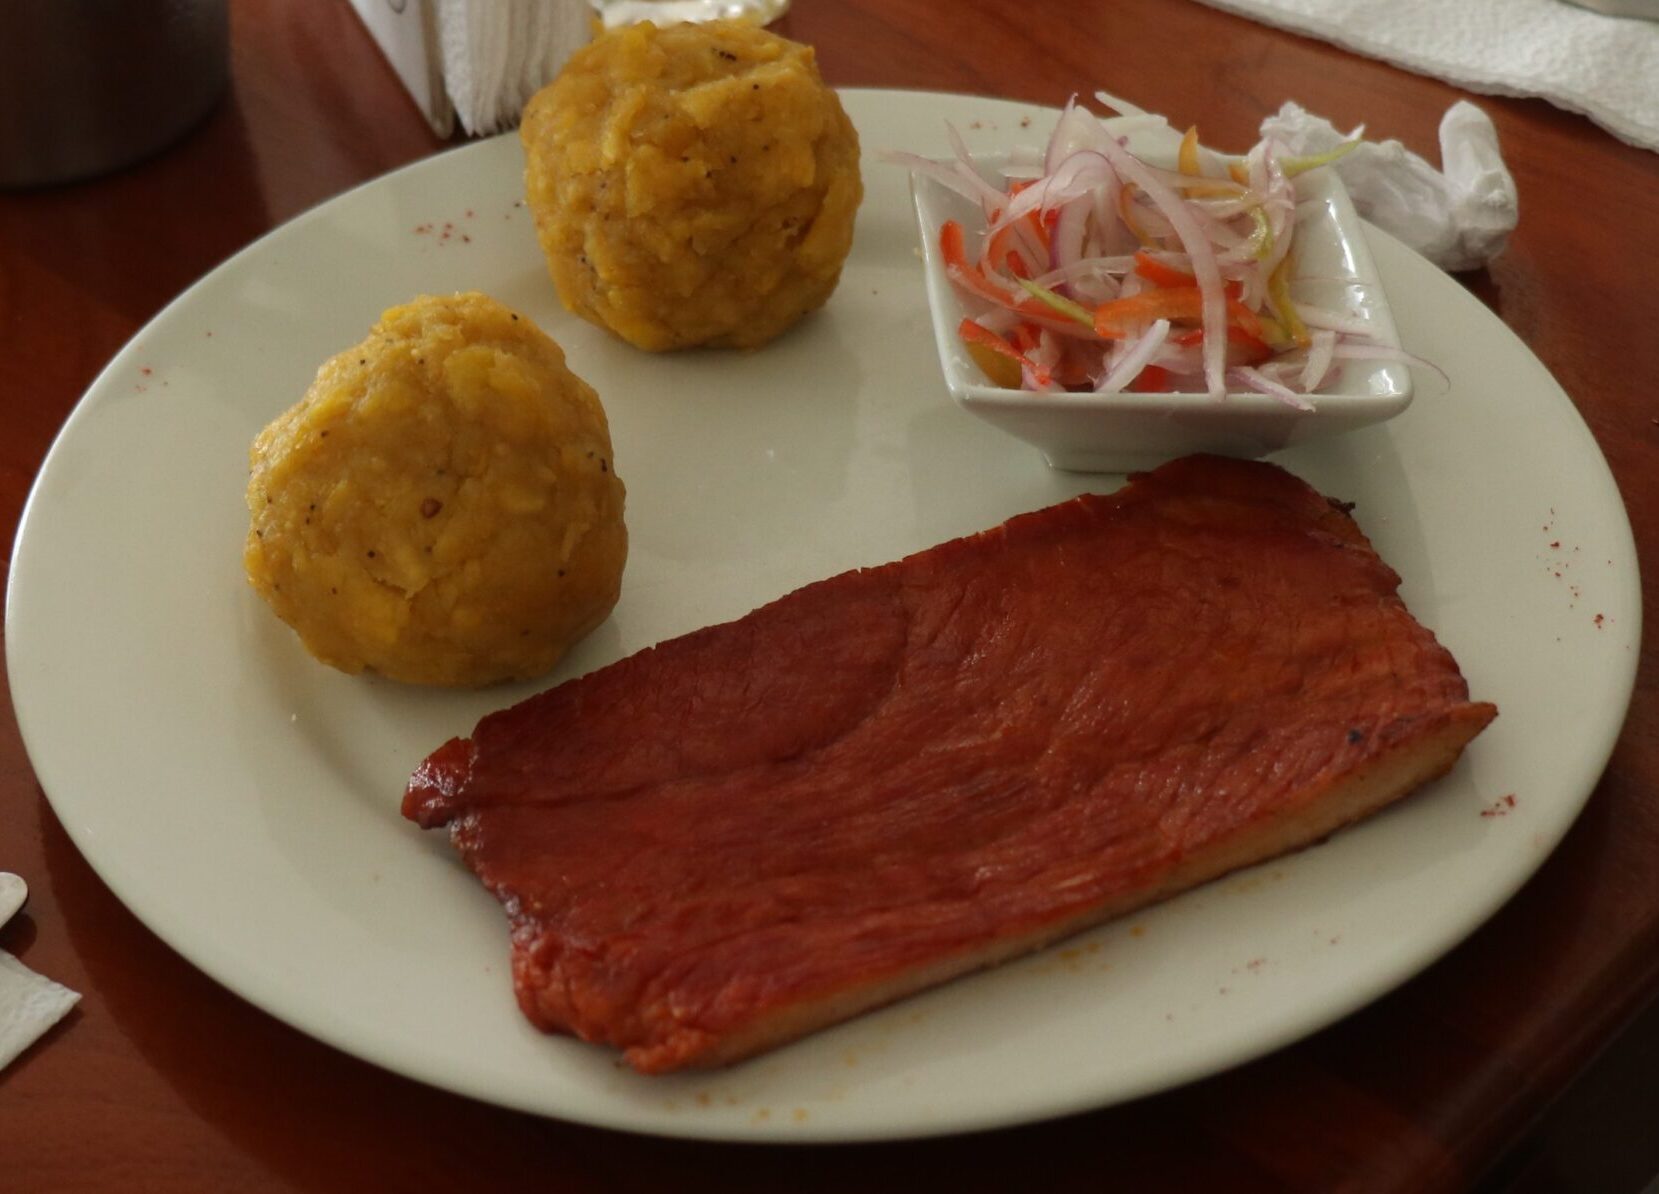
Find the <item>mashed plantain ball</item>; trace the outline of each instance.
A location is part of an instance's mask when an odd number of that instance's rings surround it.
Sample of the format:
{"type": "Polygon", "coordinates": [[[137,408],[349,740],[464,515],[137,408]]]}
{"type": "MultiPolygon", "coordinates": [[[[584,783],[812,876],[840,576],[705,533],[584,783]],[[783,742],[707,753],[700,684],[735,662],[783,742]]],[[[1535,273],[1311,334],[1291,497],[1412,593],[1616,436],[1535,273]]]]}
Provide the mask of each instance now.
{"type": "Polygon", "coordinates": [[[317,658],[349,673],[368,668],[400,681],[473,686],[541,674],[551,668],[571,644],[603,620],[616,602],[627,550],[623,486],[613,467],[607,421],[595,392],[567,368],[560,348],[528,320],[481,293],[422,298],[387,311],[366,341],[324,363],[304,399],[265,428],[252,445],[248,500],[252,522],[243,560],[250,582],[317,658]]]}
{"type": "Polygon", "coordinates": [[[647,22],[606,33],[572,57],[556,80],[531,99],[522,120],[527,196],[554,282],[566,307],[644,350],[668,350],[700,345],[748,348],[767,343],[830,298],[851,245],[855,214],[862,196],[857,135],[834,92],[821,82],[812,50],[739,20],[655,26],[647,22]]]}

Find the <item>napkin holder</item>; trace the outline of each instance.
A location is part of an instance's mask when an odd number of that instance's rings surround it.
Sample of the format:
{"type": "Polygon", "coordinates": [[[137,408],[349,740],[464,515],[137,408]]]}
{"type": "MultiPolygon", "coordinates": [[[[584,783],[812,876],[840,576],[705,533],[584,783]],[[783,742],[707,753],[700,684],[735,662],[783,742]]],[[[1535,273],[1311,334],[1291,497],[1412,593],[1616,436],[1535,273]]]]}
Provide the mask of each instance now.
{"type": "Polygon", "coordinates": [[[351,0],[352,6],[386,57],[391,67],[436,134],[447,139],[453,134],[456,121],[455,108],[445,87],[436,7],[433,0],[351,0]]]}

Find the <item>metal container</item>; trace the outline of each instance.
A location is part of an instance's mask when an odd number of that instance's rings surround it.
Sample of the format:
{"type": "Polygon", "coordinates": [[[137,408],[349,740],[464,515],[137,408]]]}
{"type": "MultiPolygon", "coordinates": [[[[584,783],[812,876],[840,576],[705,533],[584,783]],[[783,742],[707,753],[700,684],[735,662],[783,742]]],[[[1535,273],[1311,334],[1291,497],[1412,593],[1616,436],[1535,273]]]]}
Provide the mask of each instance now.
{"type": "Polygon", "coordinates": [[[0,0],[0,187],[16,188],[64,182],[112,171],[161,150],[197,123],[223,94],[228,77],[228,24],[226,0],[0,0]]]}

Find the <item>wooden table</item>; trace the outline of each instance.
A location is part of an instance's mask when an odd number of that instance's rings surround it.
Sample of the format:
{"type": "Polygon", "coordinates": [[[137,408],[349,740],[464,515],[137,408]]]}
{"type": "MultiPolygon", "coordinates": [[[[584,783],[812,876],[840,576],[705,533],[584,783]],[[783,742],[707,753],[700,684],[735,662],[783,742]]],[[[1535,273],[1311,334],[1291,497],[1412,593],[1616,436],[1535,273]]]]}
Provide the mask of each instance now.
{"type": "MultiPolygon", "coordinates": [[[[1263,1060],[1179,1091],[1059,1122],[964,1138],[903,1145],[786,1149],[661,1142],[529,1118],[428,1089],[341,1055],[240,1002],[174,955],[124,909],[71,846],[28,765],[8,703],[0,725],[0,866],[23,873],[34,887],[29,912],[0,932],[0,946],[86,995],[76,1014],[0,1076],[0,1185],[10,1190],[467,1188],[788,1190],[1093,1188],[1271,1190],[1638,1189],[1659,1167],[1652,1127],[1659,1082],[1659,980],[1659,653],[1645,649],[1626,731],[1581,820],[1532,882],[1476,936],[1413,982],[1348,1020],[1263,1060]]],[[[432,136],[346,5],[242,0],[233,6],[233,90],[205,124],[165,154],[118,175],[64,188],[0,195],[0,542],[9,545],[33,477],[59,425],[107,359],[175,294],[263,232],[354,184],[446,147],[432,136]]],[[[1437,121],[1457,89],[1181,0],[1013,6],[968,0],[800,0],[778,28],[814,46],[832,83],[950,90],[1060,104],[1071,90],[1105,86],[1229,146],[1249,144],[1261,116],[1291,97],[1345,128],[1361,122],[1434,158],[1437,121]]],[[[1523,219],[1506,255],[1465,283],[1531,345],[1580,407],[1622,486],[1645,564],[1659,551],[1659,155],[1627,147],[1584,120],[1536,101],[1487,99],[1522,194],[1523,219]]]]}

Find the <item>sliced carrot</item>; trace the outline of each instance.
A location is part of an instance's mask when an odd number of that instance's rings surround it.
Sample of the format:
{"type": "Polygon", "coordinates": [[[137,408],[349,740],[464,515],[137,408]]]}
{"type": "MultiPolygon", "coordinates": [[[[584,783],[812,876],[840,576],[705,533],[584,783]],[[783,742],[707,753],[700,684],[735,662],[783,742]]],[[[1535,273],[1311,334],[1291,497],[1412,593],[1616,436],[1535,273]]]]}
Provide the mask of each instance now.
{"type": "MultiPolygon", "coordinates": [[[[1112,300],[1095,309],[1094,326],[1096,334],[1106,339],[1123,339],[1138,333],[1154,320],[1165,319],[1175,322],[1194,323],[1202,320],[1202,294],[1195,286],[1148,289],[1130,297],[1112,300]]],[[[1257,316],[1235,298],[1228,297],[1226,307],[1229,324],[1239,326],[1257,339],[1261,339],[1261,325],[1257,316]]]]}

